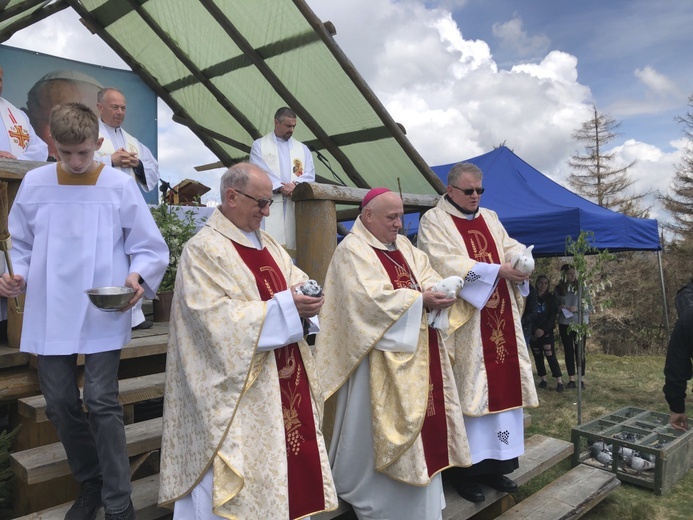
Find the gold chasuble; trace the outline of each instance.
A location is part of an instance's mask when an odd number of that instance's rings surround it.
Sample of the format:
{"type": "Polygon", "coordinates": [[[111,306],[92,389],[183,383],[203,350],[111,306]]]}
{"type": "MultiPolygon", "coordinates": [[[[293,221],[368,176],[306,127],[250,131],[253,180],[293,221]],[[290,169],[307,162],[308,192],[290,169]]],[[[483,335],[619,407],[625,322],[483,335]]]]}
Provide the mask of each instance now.
{"type": "MultiPolygon", "coordinates": [[[[525,301],[515,283],[500,279],[489,300],[481,311],[461,299],[452,308],[457,310],[457,317],[466,315],[466,320],[450,320],[450,342],[454,353],[454,372],[461,402],[465,415],[476,417],[517,408],[538,406],[531,365],[521,326],[521,317],[525,301]]],[[[514,253],[524,251],[524,246],[507,235],[495,212],[482,208],[471,221],[443,197],[436,206],[424,214],[419,227],[418,246],[429,255],[433,267],[443,276],[457,275],[466,278],[466,283],[474,283],[473,267],[478,262],[500,264],[509,261],[514,253]]]]}
{"type": "Polygon", "coordinates": [[[404,236],[398,236],[395,251],[390,251],[363,226],[359,217],[348,235],[336,249],[327,272],[324,291],[326,301],[320,314],[321,330],[316,343],[316,364],[327,397],[333,396],[349,379],[367,356],[370,368],[370,397],[375,465],[374,469],[397,481],[416,486],[426,486],[437,472],[449,466],[470,466],[471,459],[448,352],[436,330],[428,328],[426,314],[407,317],[418,322],[418,342],[413,352],[386,351],[375,348],[385,334],[410,308],[420,296],[420,291],[431,287],[441,278],[430,266],[427,256],[417,249],[404,236]]]}
{"type": "Polygon", "coordinates": [[[304,340],[269,352],[256,350],[266,315],[266,300],[278,291],[307,280],[307,276],[295,266],[284,249],[265,232],[257,232],[264,250],[253,250],[253,243],[217,209],[200,232],[187,243],[180,260],[171,315],[167,357],[159,499],[161,505],[167,506],[189,494],[211,467],[213,471],[213,512],[223,518],[243,520],[270,519],[295,519],[337,508],[337,500],[321,429],[324,392],[318,381],[311,350],[304,340]]]}

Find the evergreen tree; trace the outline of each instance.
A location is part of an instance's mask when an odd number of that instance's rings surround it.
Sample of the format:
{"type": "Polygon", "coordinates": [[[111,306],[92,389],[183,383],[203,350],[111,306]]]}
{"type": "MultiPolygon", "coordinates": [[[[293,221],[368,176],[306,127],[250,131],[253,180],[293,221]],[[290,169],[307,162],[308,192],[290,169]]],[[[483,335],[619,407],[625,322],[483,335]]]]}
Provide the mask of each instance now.
{"type": "MultiPolygon", "coordinates": [[[[687,142],[682,154],[682,160],[676,167],[676,174],[670,186],[667,194],[660,197],[663,206],[671,215],[671,220],[663,226],[675,234],[684,242],[693,243],[693,113],[689,110],[685,116],[676,118],[677,122],[683,124],[683,133],[687,142]]],[[[688,99],[688,106],[693,110],[693,93],[688,99]]]]}
{"type": "Polygon", "coordinates": [[[584,144],[585,150],[584,154],[575,153],[568,163],[573,170],[567,180],[577,193],[591,200],[600,206],[624,213],[631,216],[646,216],[648,209],[641,209],[639,202],[645,194],[635,195],[626,191],[635,182],[628,177],[628,169],[634,165],[636,160],[624,167],[616,168],[613,164],[615,153],[606,153],[605,146],[617,136],[615,130],[621,125],[608,115],[599,113],[593,105],[593,117],[582,123],[581,127],[573,134],[573,138],[584,144]]]}

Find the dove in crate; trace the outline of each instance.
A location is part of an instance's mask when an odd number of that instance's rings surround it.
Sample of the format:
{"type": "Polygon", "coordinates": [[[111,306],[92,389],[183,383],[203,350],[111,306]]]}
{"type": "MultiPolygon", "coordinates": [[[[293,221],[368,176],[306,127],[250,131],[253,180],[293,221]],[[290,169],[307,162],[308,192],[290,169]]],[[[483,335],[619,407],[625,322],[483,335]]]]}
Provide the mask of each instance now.
{"type": "MultiPolygon", "coordinates": [[[[430,289],[435,292],[441,292],[445,294],[447,298],[457,298],[464,284],[464,280],[459,276],[451,276],[439,281],[430,289]]],[[[442,331],[447,331],[449,324],[448,318],[449,314],[449,309],[441,309],[439,310],[434,310],[429,313],[428,322],[429,326],[442,331]]]]}

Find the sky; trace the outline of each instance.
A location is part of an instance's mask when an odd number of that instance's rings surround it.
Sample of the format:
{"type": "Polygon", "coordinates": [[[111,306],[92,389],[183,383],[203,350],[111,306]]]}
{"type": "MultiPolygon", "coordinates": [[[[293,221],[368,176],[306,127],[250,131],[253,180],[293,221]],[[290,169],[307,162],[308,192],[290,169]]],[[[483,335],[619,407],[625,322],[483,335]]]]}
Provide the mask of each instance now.
{"type": "MultiPolygon", "coordinates": [[[[397,122],[404,124],[410,140],[429,165],[447,164],[476,156],[504,143],[524,160],[566,187],[569,157],[584,150],[571,136],[590,115],[593,106],[620,122],[616,139],[607,145],[607,152],[614,154],[616,166],[638,161],[629,171],[634,182],[633,193],[646,193],[651,216],[662,220],[669,218],[656,202],[655,193],[667,191],[685,143],[681,126],[675,119],[686,114],[688,98],[693,92],[693,70],[690,55],[693,44],[693,3],[688,0],[584,0],[580,2],[533,0],[306,0],[322,21],[331,21],[337,29],[336,41],[397,122]]],[[[117,55],[79,23],[77,15],[69,8],[12,36],[5,44],[105,66],[128,68],[117,55]]],[[[193,178],[213,187],[213,198],[222,170],[197,174],[192,167],[217,160],[186,128],[172,122],[170,108],[158,101],[159,159],[162,178],[174,184],[185,178],[193,178]]]]}

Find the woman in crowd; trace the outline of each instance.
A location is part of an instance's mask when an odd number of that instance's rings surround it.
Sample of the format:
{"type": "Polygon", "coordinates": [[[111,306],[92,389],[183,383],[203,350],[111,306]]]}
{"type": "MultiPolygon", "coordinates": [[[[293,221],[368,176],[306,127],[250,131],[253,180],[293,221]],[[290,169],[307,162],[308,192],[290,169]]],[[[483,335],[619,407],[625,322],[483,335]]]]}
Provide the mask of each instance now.
{"type": "Polygon", "coordinates": [[[536,280],[536,295],[537,299],[536,310],[536,315],[532,323],[530,345],[540,382],[538,386],[542,388],[547,388],[546,371],[544,357],[548,362],[552,376],[557,380],[556,391],[563,392],[564,388],[560,366],[556,358],[554,335],[557,311],[556,297],[549,291],[549,278],[544,275],[539,275],[536,280]]]}
{"type": "MultiPolygon", "coordinates": [[[[582,383],[582,388],[585,388],[584,376],[585,372],[585,339],[583,336],[581,349],[577,349],[577,332],[568,330],[570,325],[578,323],[578,283],[575,269],[572,265],[564,264],[561,268],[561,280],[554,291],[557,302],[559,331],[565,354],[565,363],[569,378],[566,388],[576,388],[575,378],[576,370],[576,363],[581,365],[582,383]],[[582,350],[582,356],[579,355],[582,350]]],[[[587,305],[583,305],[583,323],[589,323],[589,309],[587,305]]]]}

